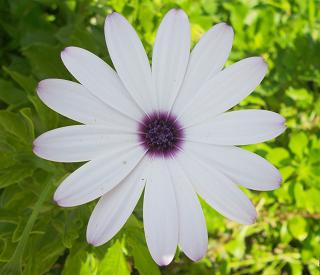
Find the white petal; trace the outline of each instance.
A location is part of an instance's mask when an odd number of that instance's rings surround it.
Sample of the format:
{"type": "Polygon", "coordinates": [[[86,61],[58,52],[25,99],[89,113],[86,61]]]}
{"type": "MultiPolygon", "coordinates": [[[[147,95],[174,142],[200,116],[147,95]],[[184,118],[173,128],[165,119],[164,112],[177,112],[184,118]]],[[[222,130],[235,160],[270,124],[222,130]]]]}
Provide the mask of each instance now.
{"type": "Polygon", "coordinates": [[[153,89],[150,65],[144,48],[136,32],[125,18],[119,14],[114,12],[107,16],[105,23],[105,37],[109,53],[115,68],[124,85],[132,96],[137,102],[140,107],[147,113],[154,111],[155,103],[155,97],[153,89]]]}
{"type": "Polygon", "coordinates": [[[92,94],[82,85],[71,81],[59,79],[47,79],[39,82],[37,89],[37,92],[40,98],[48,107],[65,116],[76,121],[86,124],[94,124],[101,123],[109,125],[128,125],[129,128],[134,123],[132,120],[111,108],[92,94]]]}
{"type": "Polygon", "coordinates": [[[232,146],[217,146],[206,144],[195,143],[187,142],[185,145],[185,150],[190,151],[205,160],[207,164],[218,169],[230,178],[233,182],[250,189],[264,191],[273,190],[279,187],[282,180],[281,175],[276,168],[263,158],[256,154],[240,148],[232,146]]]}
{"type": "Polygon", "coordinates": [[[159,110],[168,110],[170,109],[182,83],[186,70],[188,62],[190,50],[190,27],[187,15],[180,9],[172,9],[166,14],[161,23],[158,30],[153,51],[152,62],[152,75],[157,93],[158,103],[159,110]]]}
{"type": "Polygon", "coordinates": [[[39,136],[33,143],[33,150],[35,154],[42,158],[54,161],[63,162],[78,162],[91,160],[107,152],[117,151],[120,149],[133,147],[138,145],[139,142],[133,129],[126,129],[119,126],[110,128],[102,125],[77,125],[73,126],[69,126],[56,129],[47,132],[39,136]]]}
{"type": "Polygon", "coordinates": [[[61,53],[61,58],[64,64],[71,74],[94,95],[116,110],[124,114],[137,120],[141,119],[143,113],[136,105],[125,89],[116,73],[110,66],[97,56],[90,52],[84,49],[76,47],[67,47],[61,53]]]}
{"type": "Polygon", "coordinates": [[[179,154],[178,160],[181,164],[194,187],[197,193],[210,205],[220,213],[230,219],[238,222],[242,224],[251,224],[255,222],[256,216],[256,212],[254,207],[250,201],[236,185],[226,176],[214,167],[209,165],[189,151],[185,150],[184,154],[179,154]]]}
{"type": "Polygon", "coordinates": [[[267,70],[267,65],[261,57],[250,57],[242,60],[230,66],[219,73],[209,80],[206,81],[194,98],[191,98],[191,104],[187,105],[180,115],[183,123],[186,127],[197,123],[209,118],[211,118],[231,108],[251,93],[261,82],[267,70]]]}
{"type": "Polygon", "coordinates": [[[66,207],[80,205],[93,200],[103,195],[108,192],[122,181],[136,166],[145,154],[145,152],[138,146],[128,150],[128,148],[109,151],[103,156],[93,160],[85,164],[70,175],[60,184],[54,195],[54,199],[58,205],[66,207]]]}
{"type": "Polygon", "coordinates": [[[187,70],[184,81],[174,106],[174,112],[179,114],[179,110],[182,110],[185,105],[190,102],[196,93],[204,82],[218,73],[223,67],[229,55],[232,45],[234,34],[233,29],[225,23],[219,23],[214,26],[206,33],[203,36],[193,49],[191,53],[187,70]]]}
{"type": "Polygon", "coordinates": [[[164,159],[153,159],[150,168],[147,179],[144,196],[143,213],[144,227],[147,244],[152,257],[158,265],[168,265],[174,257],[178,240],[178,219],[176,201],[172,180],[164,159]]]}
{"type": "Polygon", "coordinates": [[[244,145],[262,142],[272,139],[284,132],[286,128],[284,124],[285,120],[281,115],[273,112],[261,110],[243,110],[239,111],[235,111],[224,113],[203,123],[198,124],[186,129],[186,134],[188,140],[201,142],[218,145],[244,145]]]}
{"type": "Polygon", "coordinates": [[[179,230],[179,244],[184,253],[192,260],[197,261],[204,257],[206,253],[208,245],[208,240],[206,224],[201,206],[193,187],[178,163],[174,160],[168,160],[170,172],[174,184],[178,210],[179,230]]]}
{"type": "Polygon", "coordinates": [[[147,167],[146,158],[144,158],[128,176],[118,185],[106,194],[102,196],[93,211],[90,218],[87,229],[87,241],[94,246],[98,246],[103,244],[110,240],[123,226],[133,211],[138,201],[144,187],[146,179],[145,175],[145,171],[147,167]]]}

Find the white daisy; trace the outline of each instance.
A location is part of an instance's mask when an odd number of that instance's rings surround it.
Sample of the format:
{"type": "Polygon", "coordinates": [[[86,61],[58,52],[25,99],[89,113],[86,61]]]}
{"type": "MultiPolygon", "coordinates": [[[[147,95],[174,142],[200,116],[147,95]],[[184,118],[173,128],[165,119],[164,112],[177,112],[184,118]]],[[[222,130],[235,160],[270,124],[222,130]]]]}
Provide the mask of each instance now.
{"type": "Polygon", "coordinates": [[[251,93],[262,80],[267,70],[267,65],[260,56],[247,58],[223,69],[232,46],[233,29],[224,23],[217,24],[208,31],[190,53],[190,28],[187,16],[182,10],[173,9],[167,13],[160,25],[154,45],[151,68],[143,46],[132,26],[120,14],[114,13],[107,16],[105,23],[105,34],[107,46],[116,72],[100,58],[84,49],[73,47],[66,48],[61,54],[62,61],[70,72],[81,84],[61,79],[49,79],[41,81],[37,89],[39,96],[47,106],[65,116],[84,124],[59,128],[43,134],[34,141],[34,153],[45,159],[61,162],[76,162],[89,161],[64,180],[55,192],[54,199],[60,206],[69,207],[83,204],[101,197],[92,214],[87,229],[87,241],[95,246],[104,244],[119,231],[133,211],[144,189],[143,215],[144,227],[147,244],[153,259],[160,265],[168,265],[172,260],[178,245],[191,260],[199,260],[205,255],[208,241],[205,221],[197,194],[224,216],[242,224],[252,224],[256,218],[255,207],[236,185],[255,190],[272,190],[280,186],[281,176],[277,169],[259,156],[235,146],[262,142],[276,137],[285,130],[283,117],[273,112],[261,110],[246,110],[225,112],[234,106],[251,93]]]}

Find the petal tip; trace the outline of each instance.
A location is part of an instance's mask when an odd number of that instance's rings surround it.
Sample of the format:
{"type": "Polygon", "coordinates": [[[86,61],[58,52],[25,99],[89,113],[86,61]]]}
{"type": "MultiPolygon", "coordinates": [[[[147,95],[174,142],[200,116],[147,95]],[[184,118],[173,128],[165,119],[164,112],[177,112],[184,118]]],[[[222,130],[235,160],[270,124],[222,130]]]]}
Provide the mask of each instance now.
{"type": "Polygon", "coordinates": [[[268,64],[266,60],[262,57],[260,57],[262,66],[265,68],[266,71],[268,68],[268,64]]]}
{"type": "Polygon", "coordinates": [[[72,207],[76,205],[70,205],[66,203],[63,199],[54,199],[56,198],[53,199],[56,204],[61,207],[72,207]]]}
{"type": "Polygon", "coordinates": [[[195,262],[198,262],[204,258],[205,254],[203,255],[194,257],[192,260],[195,262]]]}
{"type": "Polygon", "coordinates": [[[233,28],[231,26],[224,22],[220,22],[222,23],[219,23],[222,28],[224,28],[224,29],[229,31],[229,30],[233,31],[233,28]]]}
{"type": "Polygon", "coordinates": [[[38,95],[43,91],[44,85],[44,80],[40,80],[42,81],[38,82],[36,89],[38,95]]]}
{"type": "Polygon", "coordinates": [[[32,149],[33,153],[37,156],[38,156],[37,149],[38,148],[34,145],[33,144],[32,149]]]}
{"type": "Polygon", "coordinates": [[[61,207],[65,207],[67,205],[64,205],[62,199],[58,197],[58,188],[54,194],[53,199],[53,200],[55,203],[56,204],[61,207]]]}
{"type": "Polygon", "coordinates": [[[57,204],[55,205],[60,206],[59,203],[59,201],[54,198],[52,200],[54,204],[57,204]]]}
{"type": "Polygon", "coordinates": [[[266,190],[260,190],[263,191],[273,191],[281,187],[282,182],[282,178],[280,175],[280,177],[276,179],[273,183],[274,184],[269,184],[271,185],[267,188],[264,189],[266,190]]]}
{"type": "Polygon", "coordinates": [[[279,124],[281,131],[279,134],[279,135],[285,132],[288,127],[287,126],[285,123],[286,123],[286,120],[284,119],[280,122],[280,126],[279,124]]]}
{"type": "Polygon", "coordinates": [[[252,65],[255,65],[256,68],[261,68],[265,71],[267,71],[268,67],[268,64],[264,58],[260,56],[252,56],[254,57],[250,57],[243,59],[246,60],[251,60],[249,61],[253,63],[252,65]]]}
{"type": "Polygon", "coordinates": [[[60,201],[58,199],[54,198],[53,199],[54,204],[56,204],[58,206],[62,206],[60,201]]]}
{"type": "Polygon", "coordinates": [[[67,54],[70,50],[71,47],[65,47],[61,52],[61,54],[67,54]]]}
{"type": "Polygon", "coordinates": [[[39,157],[41,157],[39,153],[39,145],[37,143],[37,139],[35,139],[32,144],[32,150],[35,155],[39,157]]]}
{"type": "Polygon", "coordinates": [[[99,246],[99,244],[96,240],[92,239],[91,239],[87,237],[87,243],[92,246],[95,247],[99,246]]]}
{"type": "Polygon", "coordinates": [[[110,18],[109,19],[116,16],[118,14],[114,11],[113,11],[109,14],[108,14],[106,18],[110,18]]]}
{"type": "Polygon", "coordinates": [[[256,223],[257,219],[257,213],[255,209],[255,214],[251,217],[250,222],[250,224],[252,224],[256,223]]]}
{"type": "Polygon", "coordinates": [[[214,26],[210,28],[208,32],[216,33],[214,32],[218,31],[221,32],[228,37],[233,38],[234,34],[234,30],[233,30],[232,26],[231,26],[224,22],[221,22],[214,25],[214,26]]]}
{"type": "Polygon", "coordinates": [[[175,8],[171,9],[168,13],[171,13],[172,15],[181,16],[187,18],[188,18],[187,14],[185,13],[183,9],[179,8],[175,8]]]}
{"type": "Polygon", "coordinates": [[[280,173],[278,180],[277,181],[277,187],[276,188],[282,187],[281,186],[282,182],[282,180],[283,182],[282,177],[280,173]]]}
{"type": "Polygon", "coordinates": [[[257,215],[256,214],[254,215],[249,218],[247,223],[245,224],[250,225],[255,224],[257,220],[257,215]]]}
{"type": "Polygon", "coordinates": [[[286,121],[285,117],[282,116],[282,115],[278,115],[280,116],[280,123],[284,125],[285,125],[286,121]]]}
{"type": "Polygon", "coordinates": [[[86,236],[87,243],[92,246],[95,247],[99,246],[99,241],[97,240],[97,236],[95,232],[92,229],[92,225],[89,220],[89,223],[87,227],[86,236]]]}
{"type": "Polygon", "coordinates": [[[173,259],[173,255],[165,255],[161,257],[156,261],[159,266],[166,266],[171,263],[171,262],[173,259]]]}
{"type": "Polygon", "coordinates": [[[252,213],[247,213],[246,217],[244,217],[240,220],[238,222],[243,225],[251,225],[255,223],[256,223],[257,219],[257,213],[255,208],[253,207],[250,212],[252,213]]]}
{"type": "Polygon", "coordinates": [[[173,8],[169,11],[175,14],[179,13],[179,12],[183,10],[179,8],[173,8]]]}
{"type": "Polygon", "coordinates": [[[191,257],[187,255],[192,261],[197,262],[198,262],[204,258],[206,254],[206,250],[197,255],[194,255],[191,257]]]}
{"type": "Polygon", "coordinates": [[[60,56],[62,60],[63,61],[66,55],[67,50],[66,49],[68,48],[65,48],[62,52],[61,50],[60,56]]]}
{"type": "Polygon", "coordinates": [[[118,13],[114,11],[111,12],[111,13],[107,15],[105,21],[105,25],[109,23],[111,23],[112,20],[118,18],[122,16],[118,13]]]}
{"type": "Polygon", "coordinates": [[[61,51],[60,55],[62,60],[63,60],[65,56],[70,55],[72,48],[75,48],[71,46],[65,48],[61,51]]]}
{"type": "Polygon", "coordinates": [[[287,129],[286,120],[282,115],[281,117],[280,124],[284,127],[284,131],[287,129]]]}

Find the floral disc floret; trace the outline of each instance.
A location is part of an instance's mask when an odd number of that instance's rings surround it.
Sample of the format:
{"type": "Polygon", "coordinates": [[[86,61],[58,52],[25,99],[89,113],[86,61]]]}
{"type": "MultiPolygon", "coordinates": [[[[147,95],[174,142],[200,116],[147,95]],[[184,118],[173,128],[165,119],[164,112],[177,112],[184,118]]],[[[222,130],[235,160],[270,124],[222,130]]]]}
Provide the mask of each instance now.
{"type": "Polygon", "coordinates": [[[150,115],[146,115],[144,119],[139,123],[139,139],[141,143],[147,151],[149,155],[156,156],[164,156],[166,157],[175,155],[181,147],[183,142],[183,130],[182,126],[178,123],[177,119],[174,115],[163,112],[155,112],[150,115]]]}

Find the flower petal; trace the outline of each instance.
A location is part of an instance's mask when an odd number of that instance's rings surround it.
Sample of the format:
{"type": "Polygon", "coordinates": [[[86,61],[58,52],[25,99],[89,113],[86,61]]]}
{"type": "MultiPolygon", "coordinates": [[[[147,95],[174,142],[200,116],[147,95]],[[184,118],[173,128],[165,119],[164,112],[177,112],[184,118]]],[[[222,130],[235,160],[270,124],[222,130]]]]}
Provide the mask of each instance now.
{"type": "Polygon", "coordinates": [[[172,180],[164,159],[152,159],[152,161],[147,178],[144,196],[143,213],[144,227],[147,244],[152,257],[158,265],[168,265],[174,257],[178,240],[178,219],[176,201],[172,180]]]}
{"type": "Polygon", "coordinates": [[[123,181],[110,191],[101,197],[90,217],[87,229],[87,241],[94,246],[98,246],[103,244],[110,240],[123,226],[133,211],[137,203],[145,185],[146,178],[145,177],[145,171],[147,167],[146,158],[144,158],[123,181]]]}
{"type": "Polygon", "coordinates": [[[225,23],[219,23],[214,26],[207,32],[203,36],[193,49],[191,53],[187,70],[184,81],[176,101],[173,109],[175,113],[179,113],[179,110],[182,110],[184,106],[190,102],[195,94],[200,88],[205,81],[211,78],[219,72],[223,67],[229,55],[232,45],[234,34],[233,29],[225,23]]]}
{"type": "Polygon", "coordinates": [[[171,174],[174,185],[177,203],[179,227],[179,244],[184,253],[193,261],[197,261],[204,257],[206,253],[208,245],[208,240],[206,224],[201,206],[197,196],[189,180],[176,160],[168,160],[168,166],[171,174]]]}
{"type": "Polygon", "coordinates": [[[66,207],[74,206],[83,204],[93,200],[107,193],[117,185],[133,170],[143,157],[145,153],[140,146],[137,146],[128,150],[128,148],[108,151],[104,155],[85,164],[70,175],[60,184],[54,195],[54,199],[58,205],[66,207]]]}
{"type": "Polygon", "coordinates": [[[191,103],[185,106],[184,110],[178,114],[184,125],[187,127],[213,117],[229,109],[238,103],[252,92],[261,82],[267,70],[267,65],[261,57],[250,57],[242,60],[230,66],[219,73],[209,80],[206,81],[194,97],[190,99],[191,103]]]}
{"type": "Polygon", "coordinates": [[[84,49],[76,47],[67,47],[61,53],[61,58],[64,64],[71,74],[95,96],[116,110],[124,114],[137,120],[141,119],[143,113],[137,106],[124,87],[115,71],[110,66],[97,56],[90,52],[84,49]]]}
{"type": "Polygon", "coordinates": [[[180,9],[172,9],[166,14],[161,23],[158,30],[153,51],[152,62],[152,75],[157,93],[158,103],[159,110],[168,110],[170,109],[182,83],[186,70],[189,58],[190,50],[190,27],[187,15],[180,9]]]}
{"type": "Polygon", "coordinates": [[[153,89],[150,65],[144,48],[136,32],[125,18],[119,14],[114,12],[107,16],[105,23],[105,37],[109,53],[115,68],[124,85],[132,96],[143,110],[148,113],[153,112],[155,105],[155,97],[153,89]]]}
{"type": "Polygon", "coordinates": [[[71,81],[59,79],[47,79],[39,82],[37,89],[37,92],[41,100],[50,108],[64,116],[79,122],[86,124],[94,124],[101,123],[109,125],[128,125],[129,128],[134,123],[132,120],[113,109],[93,95],[82,85],[71,81]]]}
{"type": "Polygon", "coordinates": [[[256,216],[256,212],[254,207],[250,201],[236,185],[226,176],[214,167],[208,165],[205,161],[198,157],[190,151],[186,150],[184,156],[179,155],[178,160],[184,169],[186,174],[189,178],[198,194],[210,205],[220,213],[230,219],[238,222],[242,224],[251,224],[255,222],[256,216]]]}
{"type": "Polygon", "coordinates": [[[112,128],[100,125],[77,125],[73,126],[69,126],[56,129],[47,132],[39,136],[33,143],[33,150],[35,154],[42,158],[49,160],[61,162],[78,162],[91,160],[101,155],[107,151],[109,152],[116,151],[122,148],[126,148],[136,146],[139,142],[133,129],[130,130],[120,126],[112,128]]]}
{"type": "Polygon", "coordinates": [[[240,148],[232,146],[218,146],[206,144],[188,142],[185,146],[186,150],[190,151],[203,159],[208,165],[213,166],[229,177],[233,182],[250,189],[263,191],[274,190],[280,186],[282,179],[280,172],[271,164],[263,158],[256,154],[240,148]]]}
{"type": "Polygon", "coordinates": [[[242,110],[240,111],[234,111],[221,114],[211,120],[198,124],[186,129],[186,135],[189,140],[218,145],[244,145],[262,142],[272,139],[284,132],[286,128],[284,124],[285,120],[281,115],[273,112],[262,110],[242,110]]]}

